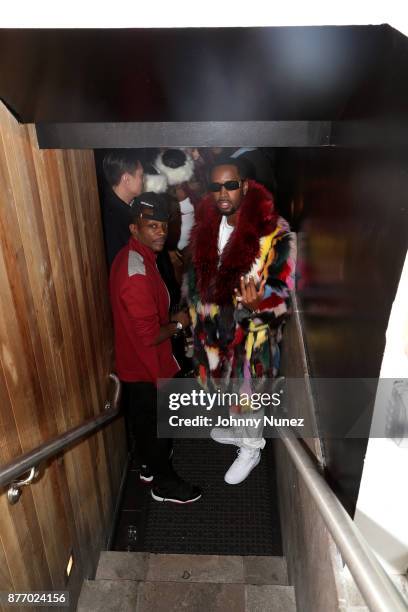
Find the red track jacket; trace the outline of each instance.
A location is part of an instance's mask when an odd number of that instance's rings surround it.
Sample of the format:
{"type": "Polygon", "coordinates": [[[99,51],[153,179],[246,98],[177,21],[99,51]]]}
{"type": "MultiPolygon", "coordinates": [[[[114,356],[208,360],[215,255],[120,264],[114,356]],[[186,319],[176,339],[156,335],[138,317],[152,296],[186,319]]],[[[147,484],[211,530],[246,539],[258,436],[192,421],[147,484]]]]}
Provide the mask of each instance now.
{"type": "Polygon", "coordinates": [[[110,294],[114,321],[116,368],[119,378],[126,382],[152,382],[156,384],[158,378],[172,378],[180,368],[172,353],[170,338],[157,345],[152,345],[153,341],[158,335],[161,326],[169,323],[169,294],[156,266],[156,255],[152,250],[132,237],[129,242],[118,254],[114,260],[110,275],[110,294]]]}

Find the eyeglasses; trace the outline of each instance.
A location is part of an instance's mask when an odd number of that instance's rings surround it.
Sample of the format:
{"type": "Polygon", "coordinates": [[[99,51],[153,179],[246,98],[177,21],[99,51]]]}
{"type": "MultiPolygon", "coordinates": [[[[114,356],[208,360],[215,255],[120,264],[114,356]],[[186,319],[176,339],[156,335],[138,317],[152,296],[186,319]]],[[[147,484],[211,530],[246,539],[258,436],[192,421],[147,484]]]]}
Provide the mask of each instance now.
{"type": "Polygon", "coordinates": [[[227,191],[233,191],[239,189],[240,186],[242,181],[240,180],[229,180],[223,183],[216,182],[210,183],[209,188],[210,192],[220,192],[223,186],[227,191]]]}

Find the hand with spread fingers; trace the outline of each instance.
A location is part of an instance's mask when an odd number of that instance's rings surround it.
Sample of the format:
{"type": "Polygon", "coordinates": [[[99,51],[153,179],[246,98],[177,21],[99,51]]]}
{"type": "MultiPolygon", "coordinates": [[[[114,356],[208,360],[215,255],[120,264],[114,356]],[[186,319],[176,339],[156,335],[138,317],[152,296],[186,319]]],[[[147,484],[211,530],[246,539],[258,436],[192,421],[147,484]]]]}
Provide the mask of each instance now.
{"type": "Polygon", "coordinates": [[[236,300],[242,304],[246,308],[253,311],[257,310],[259,305],[264,297],[264,293],[265,289],[266,279],[262,280],[258,290],[256,288],[255,281],[252,275],[246,283],[245,276],[241,276],[240,281],[240,289],[235,289],[236,300]]]}

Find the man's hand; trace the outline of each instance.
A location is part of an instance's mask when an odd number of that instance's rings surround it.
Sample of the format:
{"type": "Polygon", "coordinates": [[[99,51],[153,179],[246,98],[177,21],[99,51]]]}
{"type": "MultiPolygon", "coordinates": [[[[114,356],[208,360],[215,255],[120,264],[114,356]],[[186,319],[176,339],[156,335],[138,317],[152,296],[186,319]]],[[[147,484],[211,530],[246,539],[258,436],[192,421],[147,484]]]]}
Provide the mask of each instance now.
{"type": "Polygon", "coordinates": [[[241,276],[240,283],[240,290],[235,288],[236,299],[246,308],[253,311],[257,310],[260,303],[263,299],[265,289],[266,279],[262,280],[262,281],[258,290],[256,288],[255,282],[253,276],[250,277],[248,282],[246,282],[244,276],[241,276]]]}
{"type": "Polygon", "coordinates": [[[189,314],[185,310],[181,310],[171,316],[171,320],[167,324],[160,327],[160,331],[157,337],[152,343],[153,345],[157,345],[166,340],[179,331],[175,329],[175,322],[177,321],[181,323],[184,329],[190,325],[190,319],[189,314]]]}
{"type": "Polygon", "coordinates": [[[189,313],[184,310],[182,310],[172,315],[171,318],[174,321],[178,321],[182,324],[184,329],[190,325],[190,320],[189,313]]]}

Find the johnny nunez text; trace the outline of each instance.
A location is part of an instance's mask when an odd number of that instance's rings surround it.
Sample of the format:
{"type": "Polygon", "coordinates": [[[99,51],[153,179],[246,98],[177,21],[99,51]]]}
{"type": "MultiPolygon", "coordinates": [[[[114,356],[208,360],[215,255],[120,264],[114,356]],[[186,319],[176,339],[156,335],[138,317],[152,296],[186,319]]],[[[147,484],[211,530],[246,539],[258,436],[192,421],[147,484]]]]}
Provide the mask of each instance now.
{"type": "Polygon", "coordinates": [[[172,415],[169,419],[169,425],[173,427],[233,427],[245,426],[255,427],[259,427],[263,421],[263,426],[292,427],[304,427],[304,418],[284,418],[271,416],[255,417],[233,417],[235,416],[224,417],[218,416],[217,420],[210,417],[201,415],[190,418],[180,417],[176,415],[172,415]]]}

